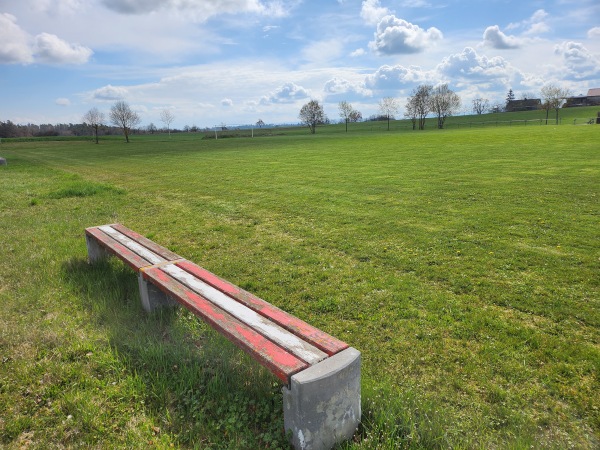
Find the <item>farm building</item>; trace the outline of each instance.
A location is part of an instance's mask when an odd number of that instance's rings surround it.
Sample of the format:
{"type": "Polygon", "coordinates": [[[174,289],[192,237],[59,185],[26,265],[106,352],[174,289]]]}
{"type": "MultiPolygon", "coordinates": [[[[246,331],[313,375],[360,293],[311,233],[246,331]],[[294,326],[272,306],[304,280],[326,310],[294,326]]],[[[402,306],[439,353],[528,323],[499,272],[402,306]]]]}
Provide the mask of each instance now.
{"type": "Polygon", "coordinates": [[[536,110],[541,109],[541,99],[523,99],[521,100],[511,100],[507,102],[506,109],[507,112],[524,111],[536,110]]]}
{"type": "Polygon", "coordinates": [[[594,106],[600,106],[600,88],[594,88],[588,90],[587,95],[583,96],[570,97],[566,101],[564,107],[594,106]]]}

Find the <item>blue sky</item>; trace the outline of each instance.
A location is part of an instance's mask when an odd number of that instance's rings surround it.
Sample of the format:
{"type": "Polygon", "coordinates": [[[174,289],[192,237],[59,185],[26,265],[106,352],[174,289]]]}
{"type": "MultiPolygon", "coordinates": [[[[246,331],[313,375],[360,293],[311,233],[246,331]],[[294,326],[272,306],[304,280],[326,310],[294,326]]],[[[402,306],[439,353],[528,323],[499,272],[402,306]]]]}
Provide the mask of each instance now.
{"type": "Polygon", "coordinates": [[[261,119],[267,123],[296,123],[301,106],[312,98],[322,102],[330,119],[339,120],[337,103],[347,100],[366,117],[377,113],[379,99],[390,96],[398,98],[402,106],[416,85],[446,83],[463,98],[462,113],[470,112],[473,97],[487,98],[491,104],[502,102],[511,88],[517,97],[538,95],[541,87],[549,82],[569,89],[574,95],[585,94],[589,88],[600,87],[600,1],[594,0],[511,1],[429,0],[47,0],[0,0],[0,119],[21,123],[78,123],[92,106],[106,113],[117,100],[125,100],[140,114],[143,126],[152,123],[161,128],[160,113],[167,108],[173,113],[175,127],[249,124],[261,119]]]}

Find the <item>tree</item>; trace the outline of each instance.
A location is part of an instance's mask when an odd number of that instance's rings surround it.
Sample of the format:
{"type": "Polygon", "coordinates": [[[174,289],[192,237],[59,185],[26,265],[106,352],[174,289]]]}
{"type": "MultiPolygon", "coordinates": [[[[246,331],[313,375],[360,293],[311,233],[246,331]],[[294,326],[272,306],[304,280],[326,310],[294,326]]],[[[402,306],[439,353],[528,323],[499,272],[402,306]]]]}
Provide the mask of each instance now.
{"type": "Polygon", "coordinates": [[[154,134],[157,130],[157,127],[152,122],[147,126],[147,130],[150,134],[154,134]]]}
{"type": "Polygon", "coordinates": [[[140,119],[139,115],[130,108],[129,104],[124,101],[118,101],[111,107],[110,116],[111,123],[122,129],[127,143],[129,143],[129,134],[130,130],[139,124],[141,119],[140,119]]]}
{"type": "Polygon", "coordinates": [[[262,128],[265,124],[263,120],[261,119],[260,119],[256,122],[256,126],[260,128],[262,128]]]}
{"type": "Polygon", "coordinates": [[[544,86],[541,90],[541,94],[543,99],[543,106],[546,111],[546,123],[547,125],[548,114],[550,109],[555,109],[556,113],[556,124],[560,123],[559,122],[559,111],[561,107],[569,96],[571,95],[569,90],[561,88],[553,84],[549,84],[544,86]]]}
{"type": "Polygon", "coordinates": [[[509,92],[507,93],[506,102],[506,109],[508,110],[509,103],[515,100],[515,95],[512,89],[509,89],[509,92]]]}
{"type": "Polygon", "coordinates": [[[488,110],[489,106],[489,103],[488,99],[480,98],[476,98],[472,100],[473,108],[473,112],[479,115],[483,114],[484,112],[488,110]]]}
{"type": "Polygon", "coordinates": [[[461,101],[459,96],[453,91],[449,89],[448,84],[443,84],[433,89],[430,100],[430,110],[434,112],[437,115],[438,129],[442,129],[446,118],[454,114],[460,109],[461,101]]]}
{"type": "Polygon", "coordinates": [[[395,98],[391,97],[386,97],[379,101],[379,110],[381,114],[387,118],[388,132],[390,128],[390,119],[393,119],[395,114],[398,112],[399,107],[398,102],[395,98]]]}
{"type": "Polygon", "coordinates": [[[96,144],[99,144],[98,133],[99,128],[105,121],[105,117],[103,113],[99,111],[96,107],[92,107],[87,113],[85,113],[82,119],[84,123],[90,126],[94,129],[95,139],[96,144]]]}
{"type": "Polygon", "coordinates": [[[409,98],[405,106],[405,108],[404,117],[405,117],[411,120],[412,126],[412,130],[416,130],[417,117],[417,113],[414,102],[412,101],[412,97],[409,97],[409,98]]]}
{"type": "Polygon", "coordinates": [[[434,87],[430,85],[420,85],[412,91],[412,97],[409,97],[407,109],[411,108],[412,113],[417,121],[419,130],[423,130],[425,127],[425,120],[431,109],[431,95],[434,87]]]}
{"type": "Polygon", "coordinates": [[[167,128],[169,136],[170,136],[170,126],[173,121],[174,121],[175,117],[172,112],[168,109],[163,109],[160,115],[160,118],[167,128]]]}
{"type": "Polygon", "coordinates": [[[344,120],[346,128],[346,133],[348,130],[348,122],[357,122],[362,119],[362,114],[358,111],[354,109],[351,104],[345,101],[343,101],[338,104],[338,106],[340,117],[344,120]]]}
{"type": "Polygon", "coordinates": [[[311,100],[300,109],[299,117],[302,123],[308,126],[312,134],[316,134],[316,126],[325,123],[327,119],[323,108],[321,104],[316,100],[311,100]]]}

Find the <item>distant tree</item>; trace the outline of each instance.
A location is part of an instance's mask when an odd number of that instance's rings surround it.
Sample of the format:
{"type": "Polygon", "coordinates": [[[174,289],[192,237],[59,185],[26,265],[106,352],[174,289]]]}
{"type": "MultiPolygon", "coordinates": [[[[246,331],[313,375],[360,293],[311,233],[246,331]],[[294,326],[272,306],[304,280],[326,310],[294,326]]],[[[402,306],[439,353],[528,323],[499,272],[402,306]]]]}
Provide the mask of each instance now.
{"type": "Polygon", "coordinates": [[[105,120],[105,117],[103,113],[99,111],[96,107],[92,107],[87,113],[85,113],[82,119],[84,123],[90,126],[94,129],[95,141],[97,145],[99,143],[98,132],[100,126],[104,124],[105,120]]]}
{"type": "Polygon", "coordinates": [[[111,122],[116,126],[122,129],[127,143],[129,143],[129,134],[132,128],[136,127],[141,121],[139,115],[130,108],[129,104],[124,101],[117,101],[112,107],[109,115],[111,122]]]}
{"type": "Polygon", "coordinates": [[[300,109],[299,117],[302,123],[308,126],[312,134],[315,134],[317,125],[324,124],[327,120],[324,110],[321,104],[316,100],[311,100],[300,109]]]}
{"type": "Polygon", "coordinates": [[[488,110],[489,106],[489,103],[488,99],[480,98],[476,98],[472,100],[473,108],[473,112],[479,115],[483,114],[484,112],[488,110]]]}
{"type": "Polygon", "coordinates": [[[343,101],[338,104],[338,108],[340,117],[344,120],[347,133],[348,129],[348,122],[357,122],[362,119],[362,114],[358,111],[353,108],[351,104],[345,101],[343,101]]]}
{"type": "Polygon", "coordinates": [[[147,126],[147,130],[150,134],[154,134],[157,130],[157,127],[152,122],[147,126]]]}
{"type": "Polygon", "coordinates": [[[412,126],[412,130],[416,130],[417,118],[417,112],[414,101],[412,101],[412,97],[409,97],[405,106],[405,108],[404,117],[405,117],[411,120],[412,126]]]}
{"type": "Polygon", "coordinates": [[[164,108],[166,109],[163,109],[160,115],[161,120],[165,125],[168,131],[169,137],[170,135],[170,126],[174,120],[176,118],[175,117],[171,110],[164,108]]]}
{"type": "Polygon", "coordinates": [[[398,112],[399,106],[397,99],[390,97],[386,97],[381,99],[378,104],[381,115],[386,117],[387,121],[387,129],[389,132],[390,126],[390,119],[394,119],[396,113],[398,112]]]}
{"type": "Polygon", "coordinates": [[[460,97],[448,87],[448,84],[443,84],[433,89],[430,100],[430,110],[437,115],[438,129],[442,129],[446,118],[454,114],[460,109],[461,101],[460,97]]]}
{"type": "Polygon", "coordinates": [[[418,122],[418,126],[419,130],[423,130],[425,127],[425,120],[431,109],[431,97],[433,89],[433,86],[429,85],[420,85],[413,90],[412,95],[409,99],[410,107],[413,108],[413,112],[418,122]]]}
{"type": "Polygon", "coordinates": [[[556,124],[560,123],[559,122],[559,110],[566,100],[571,94],[569,90],[565,89],[553,84],[549,84],[542,87],[541,91],[543,106],[546,111],[546,123],[547,125],[548,114],[550,109],[555,109],[556,113],[556,124]]]}
{"type": "Polygon", "coordinates": [[[515,100],[515,95],[512,89],[509,89],[509,92],[507,93],[506,102],[507,110],[508,108],[509,103],[515,100]]]}
{"type": "Polygon", "coordinates": [[[263,120],[261,119],[260,119],[256,122],[256,126],[260,128],[263,128],[261,127],[265,126],[265,124],[263,120]]]}

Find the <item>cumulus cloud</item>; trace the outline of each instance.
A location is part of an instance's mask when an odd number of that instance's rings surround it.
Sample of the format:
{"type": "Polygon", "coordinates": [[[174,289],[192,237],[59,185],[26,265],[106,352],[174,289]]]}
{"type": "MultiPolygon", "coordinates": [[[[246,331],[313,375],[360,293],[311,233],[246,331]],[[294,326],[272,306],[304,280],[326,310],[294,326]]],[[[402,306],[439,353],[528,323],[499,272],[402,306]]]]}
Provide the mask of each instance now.
{"type": "Polygon", "coordinates": [[[363,20],[369,25],[375,25],[384,17],[391,14],[390,10],[385,7],[381,7],[379,0],[364,0],[362,4],[360,15],[363,20]]]}
{"type": "Polygon", "coordinates": [[[230,107],[233,106],[233,100],[229,99],[230,98],[226,98],[221,100],[221,105],[226,107],[230,107]]]}
{"type": "Polygon", "coordinates": [[[42,33],[35,37],[34,53],[38,61],[51,64],[83,64],[87,62],[93,53],[92,49],[76,44],[71,44],[61,39],[55,35],[46,33],[42,33]]]}
{"type": "Polygon", "coordinates": [[[335,77],[327,81],[324,86],[324,91],[329,101],[334,99],[343,97],[344,99],[351,100],[354,98],[362,98],[371,96],[371,91],[365,88],[364,84],[353,83],[346,79],[335,77]]]}
{"type": "Polygon", "coordinates": [[[33,62],[33,56],[27,33],[21,29],[17,23],[16,17],[10,14],[2,13],[0,16],[0,42],[3,42],[0,46],[0,63],[4,63],[8,64],[15,63],[23,63],[25,64],[33,62]]]}
{"type": "Polygon", "coordinates": [[[587,49],[583,44],[575,42],[564,42],[555,47],[555,54],[561,56],[564,62],[569,78],[577,80],[589,79],[593,79],[600,76],[600,60],[587,49]]]}
{"type": "Polygon", "coordinates": [[[588,30],[587,35],[588,38],[593,39],[600,38],[600,27],[595,27],[588,30]]]}
{"type": "Polygon", "coordinates": [[[410,85],[428,82],[431,78],[431,74],[416,66],[407,67],[400,65],[388,66],[390,65],[382,65],[373,75],[368,75],[365,79],[365,86],[370,89],[377,90],[401,89],[410,85]]]}
{"type": "Polygon", "coordinates": [[[9,14],[0,14],[0,57],[0,63],[21,63],[26,64],[37,62],[48,64],[83,64],[87,62],[93,53],[92,49],[76,44],[68,43],[54,34],[44,33],[39,34],[33,38],[18,26],[16,18],[9,14]]]}
{"type": "Polygon", "coordinates": [[[535,11],[531,17],[525,20],[516,23],[512,23],[507,26],[507,29],[521,29],[524,35],[529,35],[529,36],[541,34],[549,31],[550,29],[545,20],[549,15],[544,9],[540,9],[535,11]]]}
{"type": "Polygon", "coordinates": [[[488,45],[496,49],[513,49],[518,48],[522,45],[519,39],[513,36],[509,36],[503,33],[497,25],[493,26],[487,27],[483,34],[484,44],[488,45]]]}
{"type": "Polygon", "coordinates": [[[71,103],[69,99],[65,98],[57,98],[54,103],[60,106],[70,106],[71,103]]]}
{"type": "Polygon", "coordinates": [[[261,105],[266,105],[276,103],[292,103],[297,100],[308,98],[310,95],[306,89],[292,82],[288,82],[281,86],[267,96],[263,96],[260,101],[261,105]]]}
{"type": "Polygon", "coordinates": [[[472,82],[507,82],[516,74],[516,69],[509,64],[504,58],[500,57],[489,58],[484,55],[479,55],[472,47],[467,47],[460,53],[451,55],[443,59],[436,69],[439,74],[448,79],[452,80],[472,82]]]}
{"type": "Polygon", "coordinates": [[[370,43],[370,47],[378,53],[383,55],[400,54],[408,54],[421,52],[437,41],[441,40],[443,36],[441,31],[434,27],[424,30],[418,26],[392,15],[387,15],[379,22],[375,35],[375,40],[370,43]]]}
{"type": "Polygon", "coordinates": [[[182,12],[197,20],[204,21],[216,15],[223,14],[253,13],[263,15],[270,17],[282,17],[286,15],[290,5],[284,5],[281,0],[264,1],[256,0],[224,0],[220,1],[208,0],[102,0],[103,5],[113,11],[123,14],[139,15],[152,13],[158,11],[177,11],[182,12]]]}
{"type": "Polygon", "coordinates": [[[103,101],[112,101],[121,100],[126,97],[128,93],[127,89],[123,87],[114,86],[110,85],[105,86],[94,91],[92,94],[93,99],[103,101]]]}

